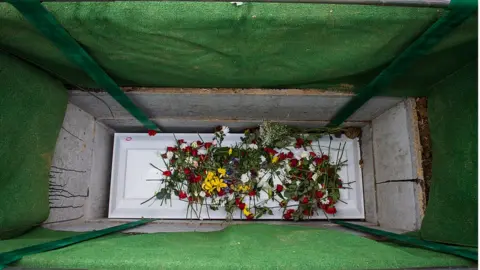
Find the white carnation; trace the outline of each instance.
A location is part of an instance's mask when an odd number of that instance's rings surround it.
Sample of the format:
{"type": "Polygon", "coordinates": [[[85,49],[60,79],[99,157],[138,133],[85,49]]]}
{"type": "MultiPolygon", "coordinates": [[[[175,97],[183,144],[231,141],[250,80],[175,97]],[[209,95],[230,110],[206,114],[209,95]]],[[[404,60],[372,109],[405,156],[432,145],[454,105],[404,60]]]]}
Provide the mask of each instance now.
{"type": "Polygon", "coordinates": [[[266,159],[263,155],[261,156],[260,157],[262,163],[266,161],[266,159]]]}
{"type": "Polygon", "coordinates": [[[182,150],[186,148],[188,145],[185,143],[184,143],[180,145],[180,149],[182,149],[182,150]]]}
{"type": "Polygon", "coordinates": [[[197,148],[198,146],[197,142],[195,140],[191,145],[192,148],[197,148]]]}
{"type": "MultiPolygon", "coordinates": [[[[312,175],[312,180],[314,180],[314,181],[318,179],[319,175],[316,173],[312,175]]],[[[321,185],[322,184],[319,184],[320,188],[322,188],[321,185]]]]}
{"type": "Polygon", "coordinates": [[[312,164],[309,165],[309,169],[311,172],[315,171],[316,167],[315,169],[315,166],[312,164]]]}
{"type": "Polygon", "coordinates": [[[229,134],[230,130],[227,126],[222,126],[222,130],[221,130],[225,136],[226,135],[229,134]]]}
{"type": "Polygon", "coordinates": [[[248,182],[250,180],[249,173],[247,173],[249,174],[245,173],[241,175],[241,181],[244,183],[248,182]]]}
{"type": "Polygon", "coordinates": [[[258,146],[255,144],[250,144],[249,143],[248,148],[256,150],[258,149],[258,146]]]}
{"type": "Polygon", "coordinates": [[[193,157],[189,156],[191,157],[187,157],[185,160],[186,163],[189,164],[193,164],[194,160],[193,157]]]}
{"type": "Polygon", "coordinates": [[[310,156],[309,152],[305,151],[304,150],[301,154],[301,158],[306,158],[308,160],[310,156]]]}
{"type": "Polygon", "coordinates": [[[203,191],[202,190],[199,194],[200,197],[205,197],[206,195],[207,194],[203,191]]]}
{"type": "Polygon", "coordinates": [[[169,150],[166,154],[168,160],[171,160],[173,158],[174,154],[174,153],[170,151],[169,150]]]}

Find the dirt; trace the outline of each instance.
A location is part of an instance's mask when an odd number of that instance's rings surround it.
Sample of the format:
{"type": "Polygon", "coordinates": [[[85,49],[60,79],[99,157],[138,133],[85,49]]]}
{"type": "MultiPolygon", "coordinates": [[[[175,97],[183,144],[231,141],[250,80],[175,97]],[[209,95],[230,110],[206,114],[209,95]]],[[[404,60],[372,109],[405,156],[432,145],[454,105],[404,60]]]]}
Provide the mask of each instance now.
{"type": "Polygon", "coordinates": [[[416,105],[418,120],[418,125],[421,147],[422,145],[422,163],[424,178],[424,187],[423,187],[425,194],[426,202],[424,203],[428,204],[430,185],[431,185],[432,171],[432,152],[430,134],[429,124],[428,119],[428,101],[426,97],[416,98],[416,105]]]}

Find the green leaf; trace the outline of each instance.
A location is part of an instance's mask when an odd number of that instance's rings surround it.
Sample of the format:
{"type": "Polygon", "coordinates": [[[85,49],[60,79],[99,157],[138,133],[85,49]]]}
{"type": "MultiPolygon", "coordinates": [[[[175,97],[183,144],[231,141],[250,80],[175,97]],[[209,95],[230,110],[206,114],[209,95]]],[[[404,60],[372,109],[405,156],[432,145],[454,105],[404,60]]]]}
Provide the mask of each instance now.
{"type": "Polygon", "coordinates": [[[179,191],[175,189],[174,192],[174,194],[175,196],[179,196],[179,191]]]}
{"type": "Polygon", "coordinates": [[[166,199],[171,199],[171,193],[166,193],[165,196],[166,199]]]}
{"type": "Polygon", "coordinates": [[[273,211],[269,208],[267,211],[267,212],[269,215],[273,215],[273,211]]]}
{"type": "Polygon", "coordinates": [[[156,198],[160,200],[163,200],[165,196],[165,194],[161,192],[159,192],[156,194],[156,198]]]}

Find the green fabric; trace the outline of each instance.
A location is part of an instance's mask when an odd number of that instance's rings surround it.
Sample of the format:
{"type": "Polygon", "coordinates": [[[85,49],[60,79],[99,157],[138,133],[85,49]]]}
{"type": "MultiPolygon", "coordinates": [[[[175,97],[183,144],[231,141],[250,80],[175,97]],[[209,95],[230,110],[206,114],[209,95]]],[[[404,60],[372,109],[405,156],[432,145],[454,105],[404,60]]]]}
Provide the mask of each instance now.
{"type": "MultiPolygon", "coordinates": [[[[213,232],[161,233],[138,235],[113,235],[81,243],[58,250],[25,257],[15,266],[32,267],[53,267],[103,269],[362,269],[439,266],[471,266],[469,261],[449,255],[413,248],[381,243],[354,235],[335,231],[295,226],[282,226],[258,224],[230,226],[223,231],[213,232]]],[[[0,252],[40,242],[50,241],[56,238],[54,232],[35,231],[16,239],[0,242],[0,252]],[[39,233],[42,237],[36,237],[39,233]]],[[[63,238],[66,233],[61,233],[63,238]]]]}
{"type": "Polygon", "coordinates": [[[43,243],[13,250],[8,252],[0,253],[0,269],[20,260],[25,256],[53,250],[62,248],[110,234],[133,228],[153,221],[153,219],[143,219],[141,220],[135,221],[128,223],[104,229],[101,230],[88,232],[72,236],[54,241],[43,243]]]}
{"type": "Polygon", "coordinates": [[[428,205],[421,229],[421,235],[423,239],[446,243],[470,246],[478,246],[477,240],[478,218],[478,201],[477,192],[478,188],[477,167],[477,128],[478,124],[477,109],[477,82],[478,78],[477,71],[477,61],[469,65],[447,78],[436,86],[428,102],[428,110],[430,130],[432,145],[433,168],[432,183],[428,205]]]}
{"type": "Polygon", "coordinates": [[[389,66],[383,71],[354,97],[338,111],[328,125],[335,127],[340,125],[352,115],[374,96],[380,96],[396,77],[403,74],[431,50],[436,45],[440,43],[442,39],[449,35],[457,27],[470,17],[475,11],[475,9],[469,8],[455,8],[445,14],[416,40],[395,58],[389,66]]]}
{"type": "Polygon", "coordinates": [[[340,220],[334,220],[333,223],[341,225],[345,227],[377,236],[386,237],[389,239],[400,243],[435,251],[446,253],[458,256],[476,261],[478,261],[478,250],[473,250],[469,248],[465,248],[441,244],[433,242],[427,241],[420,239],[417,235],[398,234],[376,229],[371,228],[360,225],[342,221],[340,220]]]}
{"type": "Polygon", "coordinates": [[[48,217],[49,211],[48,193],[50,164],[53,156],[58,134],[62,124],[67,103],[67,95],[64,87],[60,82],[41,71],[10,56],[0,53],[0,212],[0,239],[10,238],[21,234],[32,227],[41,223],[48,217]]]}
{"type": "Polygon", "coordinates": [[[101,88],[106,90],[109,94],[146,128],[146,129],[160,131],[156,124],[151,121],[145,113],[140,110],[109,76],[91,57],[65,30],[57,21],[43,6],[38,0],[6,0],[21,12],[23,16],[54,44],[74,64],[78,66],[94,80],[101,88]]]}
{"type": "MultiPolygon", "coordinates": [[[[250,3],[237,7],[229,3],[156,2],[119,2],[43,3],[67,30],[120,86],[211,87],[263,87],[267,88],[286,87],[316,88],[343,91],[361,88],[371,81],[393,58],[422,33],[442,14],[441,10],[425,8],[381,7],[374,6],[250,3]]],[[[44,67],[70,83],[86,87],[96,87],[95,83],[74,66],[12,7],[6,4],[0,4],[0,47],[44,67]],[[35,44],[35,50],[31,50],[31,44],[35,44]]],[[[428,87],[470,60],[465,52],[467,46],[470,51],[476,50],[477,27],[475,17],[436,47],[428,57],[395,82],[385,93],[389,95],[424,95],[428,87]],[[447,62],[441,59],[454,59],[447,62]]]]}

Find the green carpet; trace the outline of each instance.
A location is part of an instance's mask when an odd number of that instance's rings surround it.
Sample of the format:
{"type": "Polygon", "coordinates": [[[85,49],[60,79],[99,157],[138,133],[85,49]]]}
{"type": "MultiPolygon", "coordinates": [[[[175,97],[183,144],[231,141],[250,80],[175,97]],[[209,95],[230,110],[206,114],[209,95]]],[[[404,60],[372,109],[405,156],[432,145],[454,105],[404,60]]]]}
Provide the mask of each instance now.
{"type": "MultiPolygon", "coordinates": [[[[318,88],[339,91],[351,91],[367,84],[400,52],[423,32],[442,14],[442,10],[431,8],[380,7],[375,6],[250,3],[237,7],[229,3],[157,2],[118,2],[50,3],[44,4],[68,31],[121,86],[208,87],[318,88]]],[[[442,43],[433,49],[432,53],[399,78],[393,86],[384,90],[383,95],[415,96],[424,95],[429,86],[469,61],[471,53],[477,50],[476,18],[472,18],[442,43]]],[[[53,72],[70,83],[88,87],[95,87],[94,83],[81,71],[74,67],[57,49],[44,38],[11,6],[0,2],[0,48],[30,60],[53,72]]]]}
{"type": "Polygon", "coordinates": [[[0,240],[19,235],[33,226],[41,223],[48,217],[49,211],[48,193],[50,164],[53,156],[58,133],[62,124],[67,102],[67,97],[65,89],[61,83],[47,75],[43,72],[10,56],[0,53],[0,212],[0,240]]]}
{"type": "MultiPolygon", "coordinates": [[[[215,232],[161,233],[138,235],[114,235],[86,242],[55,251],[25,257],[17,266],[32,267],[50,267],[104,269],[362,269],[439,266],[468,266],[470,262],[453,256],[422,250],[381,243],[353,235],[334,231],[295,226],[282,226],[257,224],[231,226],[223,231],[215,232]]],[[[0,242],[0,251],[7,251],[12,249],[69,236],[73,233],[47,231],[43,229],[38,229],[19,238],[0,242]]]]}
{"type": "Polygon", "coordinates": [[[478,201],[477,192],[478,188],[477,167],[477,127],[478,123],[477,114],[477,96],[478,92],[477,85],[477,61],[449,77],[437,85],[429,98],[428,105],[429,122],[432,142],[433,171],[430,198],[421,230],[421,235],[424,239],[446,243],[470,246],[478,246],[477,240],[478,218],[478,201]]]}

